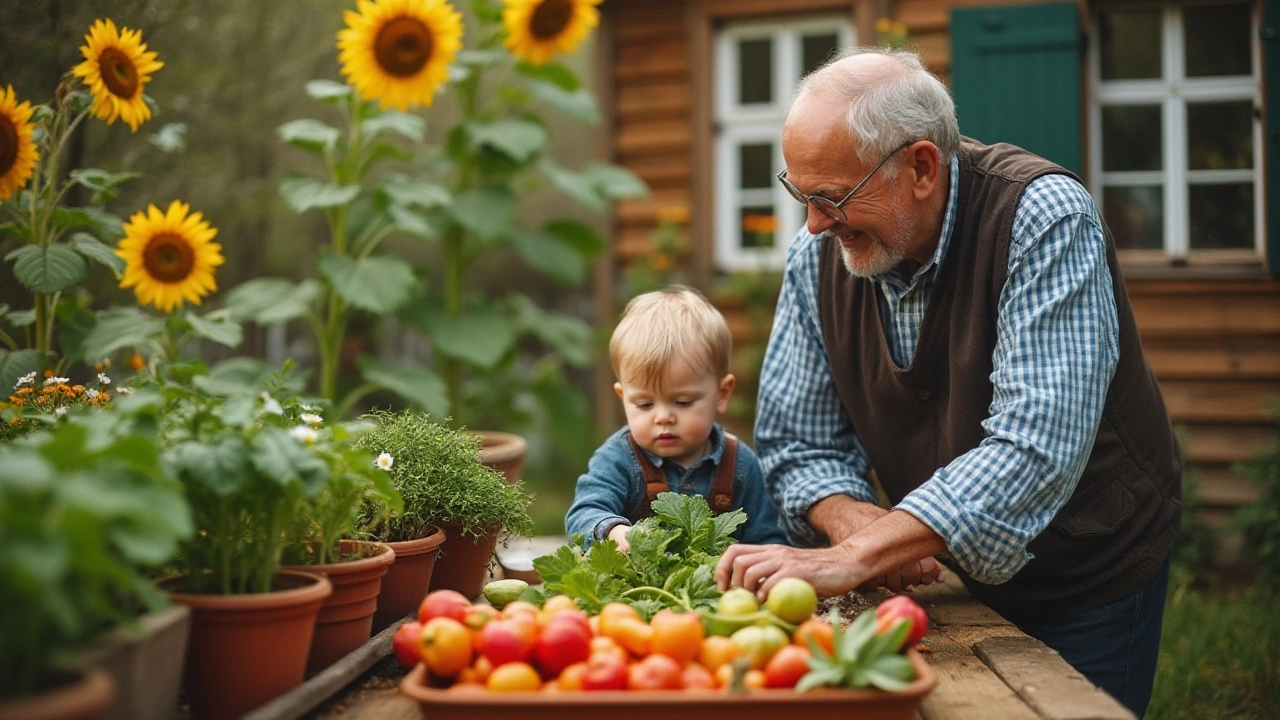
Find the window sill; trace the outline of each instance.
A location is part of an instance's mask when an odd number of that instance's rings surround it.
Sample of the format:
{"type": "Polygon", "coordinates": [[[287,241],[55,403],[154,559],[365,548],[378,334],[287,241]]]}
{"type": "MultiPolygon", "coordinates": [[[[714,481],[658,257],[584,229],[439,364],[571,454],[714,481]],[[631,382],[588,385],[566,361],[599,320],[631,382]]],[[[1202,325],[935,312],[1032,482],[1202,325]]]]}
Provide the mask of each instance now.
{"type": "Polygon", "coordinates": [[[1222,280],[1266,280],[1272,278],[1261,262],[1245,264],[1185,264],[1181,265],[1165,264],[1160,265],[1142,264],[1129,264],[1122,261],[1120,265],[1121,273],[1126,280],[1168,280],[1191,281],[1203,280],[1207,281],[1222,280]]]}

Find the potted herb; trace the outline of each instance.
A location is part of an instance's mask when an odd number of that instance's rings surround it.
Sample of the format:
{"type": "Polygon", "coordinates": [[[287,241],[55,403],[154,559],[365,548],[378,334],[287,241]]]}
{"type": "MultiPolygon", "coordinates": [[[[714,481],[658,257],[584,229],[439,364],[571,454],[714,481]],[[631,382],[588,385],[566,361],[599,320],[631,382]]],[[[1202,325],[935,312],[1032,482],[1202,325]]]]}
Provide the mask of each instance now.
{"type": "Polygon", "coordinates": [[[395,533],[402,537],[424,532],[432,523],[443,528],[446,538],[432,572],[429,589],[453,589],[469,597],[478,596],[499,537],[505,527],[507,533],[527,537],[533,525],[527,509],[532,498],[520,482],[508,483],[503,474],[483,465],[477,456],[481,439],[469,433],[434,421],[425,413],[410,411],[400,413],[376,412],[365,417],[374,425],[353,439],[354,446],[391,459],[389,470],[392,481],[404,499],[404,511],[400,516],[387,518],[367,512],[361,528],[378,537],[395,533]]]}
{"type": "MultiPolygon", "coordinates": [[[[164,597],[149,586],[147,572],[171,560],[181,539],[192,536],[191,516],[180,486],[164,474],[153,436],[160,403],[153,397],[135,397],[111,411],[75,413],[12,444],[0,446],[0,626],[0,716],[11,720],[29,717],[72,717],[52,710],[78,708],[77,717],[130,714],[132,706],[112,710],[112,679],[100,668],[77,674],[68,669],[86,665],[76,659],[94,640],[115,627],[137,628],[139,611],[163,609],[164,597]]],[[[170,716],[177,706],[177,682],[167,690],[152,688],[155,694],[167,696],[170,716]]],[[[163,658],[158,665],[159,674],[182,665],[180,642],[176,657],[163,658]]]]}

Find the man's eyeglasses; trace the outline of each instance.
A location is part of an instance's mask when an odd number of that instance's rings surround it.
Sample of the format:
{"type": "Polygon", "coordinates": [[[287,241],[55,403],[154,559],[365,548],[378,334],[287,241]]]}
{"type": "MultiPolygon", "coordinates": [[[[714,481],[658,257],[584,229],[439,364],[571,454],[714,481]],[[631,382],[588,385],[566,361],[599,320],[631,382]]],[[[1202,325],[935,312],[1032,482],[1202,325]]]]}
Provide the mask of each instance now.
{"type": "Polygon", "coordinates": [[[788,181],[786,168],[777,174],[777,178],[792,197],[802,204],[807,205],[811,203],[820,212],[830,218],[842,223],[847,222],[847,216],[842,209],[893,155],[915,143],[915,140],[907,142],[893,150],[881,160],[879,164],[841,200],[837,202],[818,195],[806,195],[788,181]]]}

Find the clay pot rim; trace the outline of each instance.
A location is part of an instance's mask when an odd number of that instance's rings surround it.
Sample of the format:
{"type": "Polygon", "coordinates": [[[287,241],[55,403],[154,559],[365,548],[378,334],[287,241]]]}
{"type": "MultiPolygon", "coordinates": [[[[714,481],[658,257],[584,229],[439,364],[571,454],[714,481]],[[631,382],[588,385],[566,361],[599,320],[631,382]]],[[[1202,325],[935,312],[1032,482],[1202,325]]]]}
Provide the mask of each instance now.
{"type": "Polygon", "coordinates": [[[69,670],[65,673],[73,678],[74,682],[62,684],[36,695],[9,700],[0,701],[0,716],[17,720],[66,715],[78,717],[94,708],[105,708],[115,696],[115,687],[109,675],[99,668],[90,668],[81,672],[69,670]]]}
{"type": "Polygon", "coordinates": [[[268,609],[322,601],[333,593],[333,586],[326,577],[314,573],[281,568],[273,576],[273,580],[287,580],[296,587],[262,593],[244,593],[227,595],[206,593],[175,592],[167,589],[166,585],[187,577],[186,573],[174,574],[155,579],[152,584],[167,595],[170,600],[199,610],[222,609],[231,610],[268,609]]]}
{"type": "Polygon", "coordinates": [[[342,574],[351,574],[390,565],[395,559],[396,553],[387,543],[361,540],[342,540],[339,548],[345,548],[354,545],[373,545],[383,548],[377,554],[353,560],[343,561],[312,565],[284,565],[281,569],[316,574],[323,573],[327,575],[342,574]]]}
{"type": "Polygon", "coordinates": [[[513,460],[526,454],[528,443],[527,439],[518,434],[498,431],[470,431],[472,435],[480,437],[482,444],[477,454],[482,464],[492,464],[513,460]]]}
{"type": "Polygon", "coordinates": [[[420,555],[435,551],[448,539],[448,534],[440,527],[434,524],[429,526],[430,530],[427,535],[414,539],[402,541],[383,541],[384,544],[392,548],[396,557],[408,557],[420,555]]]}

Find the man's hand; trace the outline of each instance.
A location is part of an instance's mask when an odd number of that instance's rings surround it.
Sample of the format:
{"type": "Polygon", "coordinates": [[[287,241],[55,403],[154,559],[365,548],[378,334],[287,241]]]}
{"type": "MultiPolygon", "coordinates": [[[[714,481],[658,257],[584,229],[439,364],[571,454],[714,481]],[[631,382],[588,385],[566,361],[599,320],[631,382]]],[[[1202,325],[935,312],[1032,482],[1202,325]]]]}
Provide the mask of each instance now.
{"type": "Polygon", "coordinates": [[[626,533],[631,529],[631,525],[625,524],[619,524],[610,529],[607,538],[613,540],[617,543],[618,550],[623,553],[629,553],[629,544],[626,539],[626,533]]]}
{"type": "Polygon", "coordinates": [[[735,544],[728,547],[717,565],[715,575],[718,589],[723,591],[731,587],[743,587],[756,593],[762,602],[777,581],[786,577],[798,577],[806,580],[812,584],[820,597],[844,595],[866,577],[854,564],[846,546],[842,545],[828,548],[804,549],[780,545],[753,545],[735,544]]]}
{"type": "Polygon", "coordinates": [[[861,591],[869,591],[881,587],[885,587],[895,592],[909,591],[918,585],[926,585],[945,579],[943,566],[932,557],[927,557],[899,568],[897,572],[890,572],[868,580],[859,585],[857,589],[861,591]]]}

